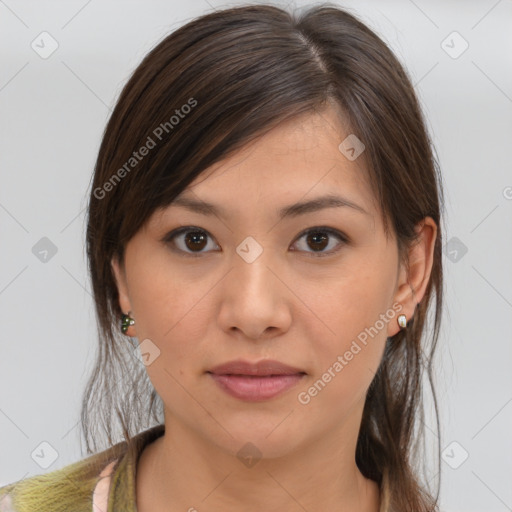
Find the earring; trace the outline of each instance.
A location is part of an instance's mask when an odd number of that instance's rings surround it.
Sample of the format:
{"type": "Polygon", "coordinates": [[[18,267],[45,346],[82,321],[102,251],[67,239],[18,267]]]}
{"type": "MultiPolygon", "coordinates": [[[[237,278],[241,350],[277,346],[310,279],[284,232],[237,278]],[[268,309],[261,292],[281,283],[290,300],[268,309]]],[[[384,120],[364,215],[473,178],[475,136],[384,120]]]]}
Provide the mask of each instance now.
{"type": "Polygon", "coordinates": [[[123,314],[121,320],[121,330],[123,334],[125,334],[130,326],[135,324],[135,320],[134,319],[130,317],[131,311],[127,314],[123,314]]]}
{"type": "Polygon", "coordinates": [[[407,324],[407,322],[406,315],[402,314],[400,314],[397,319],[398,325],[399,323],[400,328],[406,328],[407,324]]]}

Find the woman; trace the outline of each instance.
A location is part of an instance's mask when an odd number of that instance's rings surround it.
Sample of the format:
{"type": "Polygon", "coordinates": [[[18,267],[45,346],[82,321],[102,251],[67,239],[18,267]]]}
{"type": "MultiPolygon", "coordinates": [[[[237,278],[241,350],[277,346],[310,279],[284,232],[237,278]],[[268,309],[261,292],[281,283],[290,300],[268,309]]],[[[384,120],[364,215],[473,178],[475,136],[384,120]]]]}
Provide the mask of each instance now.
{"type": "Polygon", "coordinates": [[[422,427],[422,375],[432,384],[431,365],[440,327],[442,304],[442,183],[419,105],[406,72],[384,42],[353,15],[327,3],[295,16],[274,6],[253,5],[221,10],[194,20],[168,36],[146,56],[124,88],[106,128],[95,168],[88,210],[87,249],[99,327],[100,351],[84,396],[82,417],[89,458],[56,471],[22,480],[1,489],[3,510],[201,511],[336,510],[416,512],[437,510],[437,499],[421,484],[414,447],[422,427]],[[435,298],[433,339],[423,339],[428,307],[435,298]],[[117,421],[125,441],[115,443],[117,421]],[[98,452],[102,433],[108,445],[98,452]]]}

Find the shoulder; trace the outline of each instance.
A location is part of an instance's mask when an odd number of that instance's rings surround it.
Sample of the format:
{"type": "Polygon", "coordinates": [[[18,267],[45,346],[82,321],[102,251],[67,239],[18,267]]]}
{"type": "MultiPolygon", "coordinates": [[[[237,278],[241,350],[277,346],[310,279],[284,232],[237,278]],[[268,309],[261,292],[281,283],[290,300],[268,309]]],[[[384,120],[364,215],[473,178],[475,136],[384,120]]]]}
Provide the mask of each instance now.
{"type": "Polygon", "coordinates": [[[23,479],[4,486],[0,488],[0,512],[92,512],[94,495],[103,497],[108,491],[108,477],[115,469],[118,462],[122,457],[122,453],[117,446],[93,455],[57,470],[23,479]]]}
{"type": "Polygon", "coordinates": [[[123,510],[135,503],[135,474],[137,461],[143,449],[154,440],[164,434],[165,426],[161,424],[141,432],[125,441],[121,441],[108,449],[52,472],[23,479],[0,488],[0,512],[106,512],[109,504],[123,510]],[[109,498],[109,490],[113,487],[113,497],[109,498]],[[120,503],[124,506],[119,508],[120,503]]]}

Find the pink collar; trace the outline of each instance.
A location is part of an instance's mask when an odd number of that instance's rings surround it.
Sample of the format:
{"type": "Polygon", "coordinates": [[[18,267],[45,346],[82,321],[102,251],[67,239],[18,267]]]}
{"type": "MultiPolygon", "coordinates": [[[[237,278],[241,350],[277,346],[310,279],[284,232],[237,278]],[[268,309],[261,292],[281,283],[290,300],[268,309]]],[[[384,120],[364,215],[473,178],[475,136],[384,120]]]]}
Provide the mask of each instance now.
{"type": "Polygon", "coordinates": [[[99,479],[93,491],[93,512],[108,512],[108,501],[110,486],[112,470],[117,461],[117,459],[107,465],[100,474],[99,479]]]}

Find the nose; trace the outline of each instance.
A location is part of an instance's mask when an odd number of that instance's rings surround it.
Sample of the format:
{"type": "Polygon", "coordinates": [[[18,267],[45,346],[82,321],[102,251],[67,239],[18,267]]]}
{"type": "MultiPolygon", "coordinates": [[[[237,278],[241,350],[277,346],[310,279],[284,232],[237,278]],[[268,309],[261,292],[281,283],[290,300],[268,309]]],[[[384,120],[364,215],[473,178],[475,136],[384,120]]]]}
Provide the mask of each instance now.
{"type": "Polygon", "coordinates": [[[244,337],[255,341],[280,335],[289,329],[291,322],[291,308],[290,299],[294,295],[289,289],[283,272],[270,256],[271,251],[263,251],[254,261],[235,254],[232,259],[233,267],[224,280],[219,291],[221,303],[218,319],[221,328],[228,333],[236,332],[240,337],[244,337]]]}

